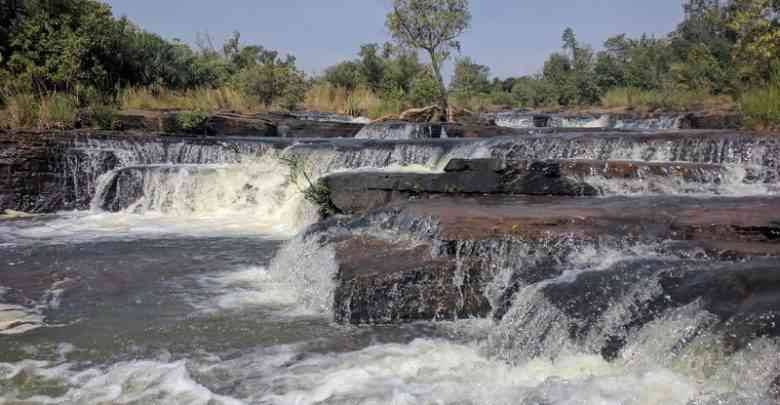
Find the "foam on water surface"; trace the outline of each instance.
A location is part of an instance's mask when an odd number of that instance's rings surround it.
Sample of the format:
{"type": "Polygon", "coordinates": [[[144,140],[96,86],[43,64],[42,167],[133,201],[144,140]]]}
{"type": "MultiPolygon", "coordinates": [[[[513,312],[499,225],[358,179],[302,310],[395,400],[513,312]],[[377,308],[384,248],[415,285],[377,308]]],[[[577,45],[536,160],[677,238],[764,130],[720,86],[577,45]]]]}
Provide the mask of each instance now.
{"type": "MultiPolygon", "coordinates": [[[[585,335],[572,339],[571,328],[583,326],[542,295],[545,285],[571,283],[584,273],[605,272],[616,266],[642,270],[643,263],[663,265],[678,259],[662,252],[658,246],[636,245],[594,246],[563,242],[544,247],[494,240],[489,247],[465,241],[457,246],[459,259],[478,254],[495,278],[486,295],[495,306],[513,282],[512,273],[559,253],[560,275],[540,283],[519,285],[503,318],[478,323],[424,324],[435,333],[400,333],[401,338],[388,338],[381,332],[366,342],[355,343],[356,328],[329,325],[338,268],[334,251],[323,234],[293,236],[314,219],[297,183],[291,181],[289,169],[260,148],[224,145],[190,146],[89,143],[89,147],[117,152],[123,170],[139,169],[144,194],[118,214],[99,210],[113,172],[95,180],[98,197],[93,211],[30,217],[16,215],[0,220],[0,241],[4,248],[23,250],[50,243],[76,247],[73,252],[91,243],[116,240],[157,244],[165,237],[201,239],[250,237],[243,247],[218,260],[208,260],[224,253],[212,250],[204,258],[178,244],[167,248],[166,260],[135,267],[139,252],[122,254],[122,246],[96,243],[90,260],[75,263],[88,267],[110,291],[83,301],[106,306],[129,318],[101,320],[114,338],[111,355],[80,362],[90,349],[68,351],[57,361],[30,350],[29,360],[0,363],[0,403],[80,404],[84,403],[261,404],[604,404],[696,404],[762,404],[764,391],[780,368],[775,341],[759,340],[737,353],[724,354],[717,336],[707,330],[714,318],[697,303],[665,313],[638,330],[621,330],[633,311],[659,291],[658,280],[649,276],[609,302],[585,335]],[[289,239],[272,260],[256,263],[254,245],[268,239],[289,239]],[[134,346],[149,334],[180,347],[155,357],[134,346]],[[625,347],[608,363],[597,350],[612,335],[625,339],[625,347]],[[165,318],[132,338],[123,322],[145,325],[148,310],[165,318]],[[95,266],[102,254],[115,254],[126,270],[95,266]],[[226,341],[221,352],[209,353],[203,349],[202,336],[226,341]],[[178,268],[181,255],[199,265],[195,275],[178,268]],[[144,275],[129,270],[150,271],[140,287],[129,282],[144,275]],[[272,330],[262,346],[255,340],[264,329],[272,330]],[[247,321],[248,317],[264,319],[260,325],[247,321]],[[196,292],[184,291],[194,281],[196,292]],[[302,336],[286,336],[302,329],[302,336]]],[[[384,150],[357,149],[348,151],[294,145],[283,152],[303,159],[312,180],[329,173],[348,170],[438,172],[450,157],[586,157],[630,157],[642,160],[673,160],[683,153],[669,146],[596,144],[589,148],[566,148],[562,141],[540,139],[537,143],[515,140],[506,144],[482,142],[446,149],[426,145],[400,144],[384,150]]],[[[614,194],[691,193],[740,195],[773,192],[763,183],[746,185],[744,168],[756,158],[724,146],[715,153],[700,152],[696,160],[719,159],[735,165],[730,174],[715,185],[692,185],[688,183],[626,184],[611,181],[598,186],[614,194]]],[[[55,283],[34,306],[0,305],[0,338],[47,339],[46,312],[59,306],[62,294],[55,283]]],[[[391,233],[385,228],[364,231],[380,235],[391,233]]],[[[78,325],[93,334],[88,319],[78,325]]]]}

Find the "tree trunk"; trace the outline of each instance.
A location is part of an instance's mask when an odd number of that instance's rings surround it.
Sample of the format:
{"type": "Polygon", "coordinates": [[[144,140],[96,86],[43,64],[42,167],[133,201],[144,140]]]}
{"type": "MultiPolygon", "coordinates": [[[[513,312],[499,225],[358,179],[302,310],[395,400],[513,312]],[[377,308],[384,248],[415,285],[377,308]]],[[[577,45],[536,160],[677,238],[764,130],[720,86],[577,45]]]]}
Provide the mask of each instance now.
{"type": "Polygon", "coordinates": [[[441,70],[440,62],[437,57],[434,50],[428,50],[431,58],[431,64],[437,81],[439,85],[439,105],[442,109],[443,119],[441,120],[446,120],[448,113],[448,106],[447,91],[442,77],[441,70]]]}

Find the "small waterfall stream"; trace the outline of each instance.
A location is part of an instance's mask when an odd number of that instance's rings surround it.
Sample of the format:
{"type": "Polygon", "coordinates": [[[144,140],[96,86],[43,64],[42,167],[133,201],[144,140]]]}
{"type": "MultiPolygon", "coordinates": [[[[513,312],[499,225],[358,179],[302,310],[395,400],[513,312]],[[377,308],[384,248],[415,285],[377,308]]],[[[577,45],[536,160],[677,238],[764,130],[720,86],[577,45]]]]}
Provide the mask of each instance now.
{"type": "Polygon", "coordinates": [[[684,118],[684,114],[672,114],[646,118],[607,114],[578,116],[574,115],[544,114],[536,114],[525,111],[506,111],[493,114],[485,114],[486,118],[494,119],[498,126],[520,129],[541,128],[595,128],[625,130],[673,130],[680,129],[684,118]]]}
{"type": "MultiPolygon", "coordinates": [[[[583,177],[610,198],[698,198],[704,201],[724,196],[775,195],[780,143],[772,137],[722,133],[582,133],[520,136],[478,140],[453,140],[411,124],[402,127],[366,127],[365,139],[320,141],[194,140],[88,140],[79,142],[62,165],[76,186],[74,198],[89,210],[0,222],[0,262],[11,269],[0,282],[0,314],[33,308],[29,337],[0,336],[8,349],[0,354],[0,402],[64,403],[343,404],[629,404],[716,405],[773,404],[768,392],[780,372],[776,340],[764,336],[755,319],[728,318],[747,287],[709,294],[710,277],[729,279],[739,271],[769,271],[780,265],[776,258],[716,257],[693,243],[605,237],[586,241],[571,237],[453,240],[443,235],[436,221],[390,209],[357,218],[336,218],[317,224],[316,209],[301,195],[308,182],[291,172],[290,161],[298,162],[311,181],[341,170],[439,172],[453,158],[612,160],[718,164],[672,176],[644,172],[637,178],[608,178],[595,172],[583,177]],[[461,291],[470,280],[469,265],[479,263],[490,313],[487,318],[360,328],[332,324],[341,263],[339,243],[357,236],[403,248],[412,262],[422,250],[425,263],[434,266],[454,259],[452,289],[461,291]],[[694,276],[694,288],[679,281],[694,276]]],[[[598,117],[591,120],[560,120],[560,126],[628,127],[635,124],[598,117]]],[[[636,124],[644,128],[675,128],[674,118],[661,122],[636,124]]],[[[533,125],[533,117],[504,116],[511,125],[533,125]]]]}

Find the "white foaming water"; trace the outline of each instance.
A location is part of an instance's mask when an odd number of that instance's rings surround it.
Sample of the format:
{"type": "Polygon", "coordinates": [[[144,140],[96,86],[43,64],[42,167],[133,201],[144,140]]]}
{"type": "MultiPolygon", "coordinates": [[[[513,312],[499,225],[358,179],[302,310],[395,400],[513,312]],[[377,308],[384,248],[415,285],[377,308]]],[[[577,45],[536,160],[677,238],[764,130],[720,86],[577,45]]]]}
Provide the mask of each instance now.
{"type": "Polygon", "coordinates": [[[679,195],[702,196],[766,196],[777,195],[780,190],[777,183],[766,183],[760,179],[754,179],[753,173],[757,172],[760,168],[735,165],[724,165],[720,174],[714,174],[708,178],[689,180],[680,175],[660,176],[650,175],[635,179],[606,178],[602,176],[587,176],[583,180],[600,190],[605,195],[679,195]]]}
{"type": "MultiPolygon", "coordinates": [[[[480,344],[463,344],[437,339],[418,339],[406,344],[375,344],[361,350],[326,354],[306,353],[306,345],[282,346],[258,349],[226,360],[211,356],[185,361],[153,360],[118,363],[108,367],[81,369],[70,363],[31,361],[0,365],[0,384],[12,380],[44,385],[58,394],[38,395],[26,399],[29,404],[134,403],[197,404],[276,404],[280,405],[339,404],[491,404],[610,405],[771,404],[757,396],[742,393],[741,381],[749,380],[751,375],[714,376],[699,378],[681,373],[675,367],[657,363],[640,364],[625,360],[607,362],[597,355],[564,353],[554,359],[539,358],[515,365],[486,357],[480,344]],[[220,387],[232,387],[235,393],[230,396],[216,394],[220,387]]],[[[737,362],[754,361],[773,356],[772,345],[759,345],[735,356],[737,362]]],[[[25,394],[11,389],[0,403],[13,402],[25,394]]],[[[732,372],[739,369],[730,364],[732,372]]]]}
{"type": "MultiPolygon", "coordinates": [[[[141,198],[119,213],[104,212],[96,208],[89,212],[62,213],[56,218],[37,224],[25,225],[18,222],[3,224],[18,241],[48,241],[54,243],[66,243],[108,238],[120,239],[171,236],[205,237],[234,236],[262,236],[287,239],[316,218],[314,208],[304,200],[301,187],[289,178],[289,168],[270,156],[236,165],[186,166],[171,166],[159,165],[125,168],[119,170],[139,170],[143,191],[141,198]]],[[[116,170],[103,176],[93,206],[99,206],[109,184],[117,174],[116,170]]]]}
{"type": "MultiPolygon", "coordinates": [[[[20,335],[39,328],[54,326],[46,323],[45,311],[49,309],[55,309],[59,307],[61,302],[61,298],[65,291],[63,286],[73,280],[65,279],[54,282],[44,293],[38,302],[32,302],[26,305],[19,305],[0,302],[0,335],[20,335]]],[[[0,300],[4,299],[11,290],[0,285],[0,300]]]]}
{"type": "Polygon", "coordinates": [[[336,122],[345,123],[368,124],[373,121],[369,118],[361,116],[356,117],[332,113],[312,112],[305,112],[303,113],[295,114],[299,119],[322,122],[336,122]]]}
{"type": "Polygon", "coordinates": [[[45,318],[40,311],[34,308],[30,308],[19,305],[6,304],[0,303],[0,335],[9,335],[22,334],[41,327],[45,326],[45,318]]]}
{"type": "Polygon", "coordinates": [[[533,117],[529,116],[521,116],[501,115],[496,116],[496,125],[501,127],[505,127],[519,129],[526,129],[535,127],[533,117]]]}
{"type": "Polygon", "coordinates": [[[612,125],[613,128],[618,129],[649,130],[666,130],[679,129],[682,118],[681,116],[665,116],[665,117],[638,119],[617,119],[612,125]]]}
{"type": "Polygon", "coordinates": [[[400,122],[391,122],[389,123],[380,123],[370,124],[361,129],[359,133],[354,137],[357,139],[370,139],[393,140],[427,139],[438,137],[446,137],[446,131],[441,128],[434,125],[427,124],[400,122]]]}
{"type": "MultiPolygon", "coordinates": [[[[485,357],[479,344],[461,344],[435,339],[417,339],[408,344],[380,344],[356,351],[332,354],[310,354],[297,359],[298,349],[294,347],[282,347],[275,350],[262,350],[236,359],[218,363],[210,368],[210,372],[230,375],[227,381],[239,380],[240,391],[250,393],[244,400],[250,403],[280,404],[483,404],[572,405],[576,404],[655,405],[659,404],[686,405],[694,401],[706,401],[730,391],[733,387],[718,385],[717,381],[692,379],[661,365],[638,366],[619,361],[610,363],[595,355],[581,354],[565,354],[555,359],[535,359],[516,366],[485,357]]],[[[722,404],[740,403],[723,400],[722,404]]]]}
{"type": "Polygon", "coordinates": [[[104,368],[91,368],[83,370],[72,364],[66,363],[59,364],[39,361],[25,361],[13,364],[0,363],[0,387],[11,381],[15,382],[0,400],[0,404],[154,404],[235,405],[243,402],[216,394],[194,381],[184,361],[169,363],[154,361],[139,361],[120,363],[104,368]],[[32,388],[39,385],[46,385],[49,392],[54,392],[58,394],[43,395],[39,394],[31,397],[19,388],[21,381],[32,388]]]}
{"type": "Polygon", "coordinates": [[[212,312],[228,310],[243,310],[254,307],[261,307],[275,310],[276,314],[285,316],[324,317],[332,317],[333,294],[336,287],[335,276],[338,268],[333,248],[321,247],[316,240],[300,235],[285,244],[276,255],[268,267],[251,267],[241,270],[221,273],[201,278],[200,282],[217,293],[216,297],[203,303],[196,303],[195,307],[205,312],[212,312]]]}
{"type": "Polygon", "coordinates": [[[610,128],[610,117],[607,115],[603,115],[597,118],[589,116],[577,117],[569,117],[565,116],[561,117],[552,117],[549,124],[550,127],[561,128],[610,128]]]}
{"type": "Polygon", "coordinates": [[[229,310],[243,310],[254,307],[265,307],[287,309],[296,305],[297,294],[291,285],[276,280],[266,267],[249,267],[244,269],[211,275],[202,277],[198,280],[200,284],[216,294],[216,297],[203,302],[192,303],[195,307],[206,313],[211,313],[229,310]]]}
{"type": "Polygon", "coordinates": [[[294,312],[306,315],[332,316],[333,296],[336,286],[335,276],[338,268],[333,247],[322,247],[314,236],[310,237],[299,235],[281,248],[269,265],[269,275],[277,282],[288,288],[296,304],[294,312]]]}
{"type": "MultiPolygon", "coordinates": [[[[599,116],[559,116],[554,114],[549,116],[547,123],[547,127],[556,128],[605,128],[639,130],[670,130],[680,128],[681,116],[667,116],[655,118],[639,118],[635,119],[617,118],[613,119],[609,114],[603,114],[599,116]]],[[[535,128],[534,115],[526,112],[509,112],[496,113],[495,119],[498,126],[520,129],[526,129],[535,128]]],[[[544,113],[539,115],[539,117],[545,117],[544,113]]]]}

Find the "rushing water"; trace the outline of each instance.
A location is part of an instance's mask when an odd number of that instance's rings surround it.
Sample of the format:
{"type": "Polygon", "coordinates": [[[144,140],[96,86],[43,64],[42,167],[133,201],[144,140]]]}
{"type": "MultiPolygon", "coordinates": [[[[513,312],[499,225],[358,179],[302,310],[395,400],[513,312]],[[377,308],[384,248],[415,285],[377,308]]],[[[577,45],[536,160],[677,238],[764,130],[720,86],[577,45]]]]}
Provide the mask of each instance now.
{"type": "Polygon", "coordinates": [[[506,111],[487,115],[488,118],[493,118],[498,126],[521,129],[546,127],[551,128],[597,128],[629,130],[672,130],[681,128],[682,115],[668,115],[651,118],[630,118],[618,116],[612,116],[608,114],[575,116],[551,114],[534,114],[521,110],[519,111],[506,111]]]}
{"type": "MultiPolygon", "coordinates": [[[[533,154],[530,148],[498,142],[448,145],[403,143],[372,149],[299,144],[280,151],[246,144],[217,146],[93,143],[83,146],[91,152],[111,150],[119,156],[119,168],[94,177],[92,210],[40,216],[8,215],[0,220],[0,404],[170,403],[179,404],[648,404],[712,405],[772,403],[763,395],[779,366],[776,343],[764,338],[727,355],[719,348],[717,332],[707,329],[711,315],[695,304],[673,310],[641,328],[624,333],[625,345],[613,361],[606,361],[595,348],[657,286],[650,276],[607,304],[596,325],[580,339],[570,339],[569,326],[578,323],[541,295],[542,289],[566,285],[585,273],[605,272],[627,266],[652,270],[667,266],[708,267],[710,259],[695,254],[683,255],[650,245],[552,243],[544,247],[509,241],[457,246],[458,253],[486,257],[496,278],[488,293],[497,309],[502,294],[510,288],[518,289],[501,318],[361,328],[333,324],[331,307],[336,264],[333,250],[313,236],[298,233],[315,219],[313,209],[301,196],[301,181],[277,155],[301,158],[313,178],[342,169],[437,171],[451,158],[533,154]],[[104,211],[113,179],[125,173],[140,183],[142,194],[117,212],[104,211]],[[533,265],[547,257],[556,257],[560,275],[546,281],[512,285],[513,271],[533,265]]],[[[635,183],[604,180],[600,187],[614,194],[766,194],[774,183],[747,184],[746,166],[756,164],[758,148],[749,156],[720,154],[722,160],[734,165],[725,180],[702,186],[675,179],[649,179],[662,185],[636,188],[635,183]]],[[[594,152],[627,155],[649,153],[600,144],[578,149],[549,148],[539,157],[587,157],[594,152]]]]}

